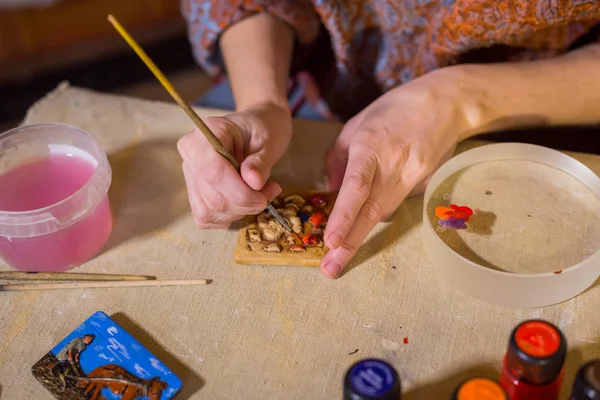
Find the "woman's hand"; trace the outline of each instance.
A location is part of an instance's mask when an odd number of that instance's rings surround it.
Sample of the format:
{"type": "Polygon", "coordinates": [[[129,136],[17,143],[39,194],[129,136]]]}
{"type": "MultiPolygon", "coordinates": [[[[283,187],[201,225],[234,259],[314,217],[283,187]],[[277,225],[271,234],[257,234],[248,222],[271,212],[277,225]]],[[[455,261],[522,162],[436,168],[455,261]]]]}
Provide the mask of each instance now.
{"type": "Polygon", "coordinates": [[[291,115],[289,109],[273,104],[263,104],[223,117],[206,118],[205,122],[221,142],[241,163],[241,176],[227,160],[216,152],[200,131],[196,129],[179,140],[178,149],[183,159],[183,170],[188,191],[189,200],[196,224],[203,229],[216,229],[228,227],[231,222],[238,220],[247,215],[258,214],[266,208],[267,202],[273,199],[281,193],[281,187],[276,183],[268,181],[273,166],[285,152],[291,139],[291,115]]]}
{"type": "Polygon", "coordinates": [[[327,155],[326,164],[331,190],[340,190],[325,231],[325,243],[331,249],[323,260],[321,267],[323,274],[331,279],[336,278],[351,259],[368,234],[378,222],[387,219],[412,191],[422,189],[427,179],[441,163],[451,155],[461,134],[467,130],[467,122],[459,103],[458,86],[445,79],[443,73],[439,70],[388,92],[382,96],[348,122],[327,155]]]}

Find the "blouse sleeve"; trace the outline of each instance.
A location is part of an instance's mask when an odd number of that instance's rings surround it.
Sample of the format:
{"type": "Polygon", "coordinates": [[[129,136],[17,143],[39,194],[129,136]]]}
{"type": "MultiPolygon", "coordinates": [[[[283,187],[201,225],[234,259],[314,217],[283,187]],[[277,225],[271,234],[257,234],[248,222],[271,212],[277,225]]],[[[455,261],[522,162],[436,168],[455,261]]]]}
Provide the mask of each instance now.
{"type": "Polygon", "coordinates": [[[188,29],[188,34],[194,56],[197,62],[210,74],[215,74],[221,71],[223,66],[218,44],[218,39],[223,31],[237,22],[258,12],[267,12],[289,24],[294,30],[299,44],[308,44],[318,37],[320,29],[320,21],[310,2],[306,0],[182,0],[182,13],[187,23],[188,29]]]}

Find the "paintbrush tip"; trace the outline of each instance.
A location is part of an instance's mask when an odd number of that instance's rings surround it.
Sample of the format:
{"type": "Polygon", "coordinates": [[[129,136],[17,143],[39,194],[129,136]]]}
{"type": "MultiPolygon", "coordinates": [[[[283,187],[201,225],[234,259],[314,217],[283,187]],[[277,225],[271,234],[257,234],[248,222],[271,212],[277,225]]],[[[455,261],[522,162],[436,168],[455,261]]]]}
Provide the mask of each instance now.
{"type": "Polygon", "coordinates": [[[109,22],[113,23],[114,24],[116,20],[115,19],[113,15],[111,14],[109,14],[107,18],[109,22]]]}

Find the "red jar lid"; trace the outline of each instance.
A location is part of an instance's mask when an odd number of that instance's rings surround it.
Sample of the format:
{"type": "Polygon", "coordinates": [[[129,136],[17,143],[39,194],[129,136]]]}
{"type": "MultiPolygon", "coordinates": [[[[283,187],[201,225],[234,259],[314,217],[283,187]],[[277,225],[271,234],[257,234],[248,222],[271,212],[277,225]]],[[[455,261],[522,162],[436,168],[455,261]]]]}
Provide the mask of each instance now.
{"type": "Polygon", "coordinates": [[[541,385],[551,382],[559,376],[563,367],[566,354],[566,341],[560,329],[547,321],[539,320],[528,320],[519,324],[513,331],[510,338],[506,360],[513,375],[518,379],[534,385],[541,385]]]}

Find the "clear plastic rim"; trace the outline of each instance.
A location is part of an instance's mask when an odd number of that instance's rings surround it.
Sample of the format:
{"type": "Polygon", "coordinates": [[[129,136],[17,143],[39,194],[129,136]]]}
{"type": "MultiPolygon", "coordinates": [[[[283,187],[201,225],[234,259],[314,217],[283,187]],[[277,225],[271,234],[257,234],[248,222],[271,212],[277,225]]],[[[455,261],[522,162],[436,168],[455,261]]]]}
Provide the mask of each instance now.
{"type": "Polygon", "coordinates": [[[92,136],[82,129],[69,124],[57,122],[49,122],[18,126],[0,134],[0,142],[10,137],[26,130],[33,130],[41,128],[56,129],[61,129],[75,133],[84,137],[92,149],[93,154],[86,150],[82,150],[95,159],[98,163],[93,173],[86,183],[74,193],[58,202],[42,208],[24,211],[6,211],[0,210],[0,236],[11,237],[27,237],[50,233],[69,226],[83,218],[89,209],[94,208],[105,198],[110,187],[112,176],[112,171],[106,155],[92,136]],[[96,193],[94,199],[85,210],[73,216],[68,222],[63,224],[51,223],[54,218],[51,212],[66,204],[84,196],[85,193],[90,193],[93,189],[96,193]],[[15,234],[22,226],[44,224],[47,232],[43,233],[24,235],[15,234]]]}
{"type": "Polygon", "coordinates": [[[452,158],[434,173],[425,191],[424,200],[422,233],[424,248],[431,262],[438,273],[446,282],[464,292],[485,301],[509,307],[541,307],[563,302],[580,294],[592,285],[600,276],[600,249],[584,260],[574,265],[563,268],[560,274],[553,273],[523,274],[494,270],[478,264],[458,254],[445,244],[429,221],[427,212],[430,199],[437,187],[453,174],[467,167],[484,162],[517,160],[537,162],[564,172],[577,179],[600,198],[600,178],[584,164],[565,154],[542,146],[520,143],[500,143],[486,145],[466,151],[452,158]]]}

